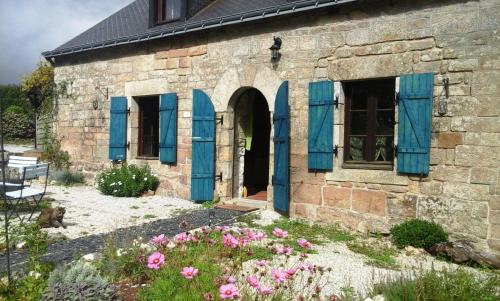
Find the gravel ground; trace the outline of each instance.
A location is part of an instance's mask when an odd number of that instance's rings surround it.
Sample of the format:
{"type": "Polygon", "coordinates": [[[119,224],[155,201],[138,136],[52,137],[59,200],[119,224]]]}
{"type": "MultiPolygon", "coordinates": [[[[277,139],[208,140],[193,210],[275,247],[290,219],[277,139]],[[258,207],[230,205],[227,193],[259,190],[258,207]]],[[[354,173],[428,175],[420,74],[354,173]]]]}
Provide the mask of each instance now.
{"type": "Polygon", "coordinates": [[[61,206],[66,208],[64,221],[67,226],[67,229],[57,228],[46,229],[50,235],[61,236],[72,239],[91,234],[107,233],[119,228],[129,227],[151,222],[157,220],[170,218],[182,212],[189,210],[201,209],[201,206],[186,200],[161,196],[157,196],[134,198],[119,198],[103,195],[97,191],[94,187],[84,186],[69,187],[55,186],[49,186],[47,196],[56,200],[52,207],[61,206]]]}

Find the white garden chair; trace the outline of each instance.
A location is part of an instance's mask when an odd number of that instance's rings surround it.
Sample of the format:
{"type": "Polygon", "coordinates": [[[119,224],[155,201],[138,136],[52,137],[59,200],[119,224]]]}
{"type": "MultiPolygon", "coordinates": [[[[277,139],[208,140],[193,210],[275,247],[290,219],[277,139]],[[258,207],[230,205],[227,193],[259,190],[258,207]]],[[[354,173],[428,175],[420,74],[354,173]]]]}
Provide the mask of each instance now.
{"type": "Polygon", "coordinates": [[[26,217],[27,216],[21,217],[18,212],[19,205],[26,204],[30,207],[30,214],[27,219],[29,221],[38,207],[45,194],[48,180],[49,167],[49,163],[43,163],[41,164],[34,164],[22,167],[21,180],[21,184],[5,183],[4,198],[7,202],[6,206],[8,211],[7,220],[11,219],[14,215],[23,223],[26,217]],[[26,182],[41,177],[46,177],[43,189],[39,188],[33,188],[26,184],[26,182]]]}

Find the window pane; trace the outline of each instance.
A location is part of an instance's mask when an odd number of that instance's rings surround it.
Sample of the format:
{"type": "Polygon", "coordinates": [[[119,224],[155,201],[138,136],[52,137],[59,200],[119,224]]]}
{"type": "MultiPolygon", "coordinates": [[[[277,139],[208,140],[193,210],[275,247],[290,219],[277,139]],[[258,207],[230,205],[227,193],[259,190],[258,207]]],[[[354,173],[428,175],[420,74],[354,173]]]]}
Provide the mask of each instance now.
{"type": "Polygon", "coordinates": [[[390,109],[394,107],[394,92],[390,90],[389,91],[385,91],[378,97],[377,106],[378,109],[390,109]]]}
{"type": "Polygon", "coordinates": [[[351,115],[351,123],[350,134],[357,135],[362,135],[366,134],[367,130],[367,112],[352,112],[351,115]]]}
{"type": "Polygon", "coordinates": [[[365,152],[366,142],[366,137],[349,137],[349,156],[350,154],[349,160],[360,161],[361,161],[365,160],[364,156],[365,152]]]}
{"type": "Polygon", "coordinates": [[[357,89],[359,90],[353,90],[352,93],[351,109],[354,110],[367,109],[367,95],[366,90],[362,89],[357,89]]]}
{"type": "Polygon", "coordinates": [[[392,161],[393,159],[393,137],[390,137],[384,136],[382,137],[377,137],[376,140],[375,157],[375,161],[392,161]]]}
{"type": "Polygon", "coordinates": [[[181,8],[181,1],[183,0],[164,0],[165,15],[165,19],[166,21],[180,18],[181,8]]]}
{"type": "Polygon", "coordinates": [[[392,135],[394,131],[394,112],[392,111],[379,111],[375,114],[377,114],[376,121],[377,134],[380,135],[392,135]]]}

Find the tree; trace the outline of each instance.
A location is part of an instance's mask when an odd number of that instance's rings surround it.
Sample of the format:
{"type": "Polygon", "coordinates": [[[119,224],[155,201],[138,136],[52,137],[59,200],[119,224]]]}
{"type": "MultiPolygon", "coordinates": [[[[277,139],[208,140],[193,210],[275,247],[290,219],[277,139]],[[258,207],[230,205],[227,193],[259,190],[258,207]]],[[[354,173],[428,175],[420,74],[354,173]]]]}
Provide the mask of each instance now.
{"type": "Polygon", "coordinates": [[[54,68],[50,65],[41,61],[32,73],[24,77],[21,84],[21,90],[29,100],[37,115],[50,113],[53,108],[55,96],[57,95],[57,87],[54,81],[54,68]]]}
{"type": "Polygon", "coordinates": [[[21,108],[24,114],[29,115],[27,116],[32,116],[34,111],[30,101],[26,98],[19,85],[0,85],[0,100],[2,107],[3,113],[10,108],[21,108]]]}

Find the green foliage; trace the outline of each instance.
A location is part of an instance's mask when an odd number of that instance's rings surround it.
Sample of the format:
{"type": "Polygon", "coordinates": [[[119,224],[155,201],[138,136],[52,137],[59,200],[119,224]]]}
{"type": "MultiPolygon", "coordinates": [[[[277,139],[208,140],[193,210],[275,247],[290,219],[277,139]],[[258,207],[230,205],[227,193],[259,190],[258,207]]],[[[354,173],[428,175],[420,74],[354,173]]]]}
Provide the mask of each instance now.
{"type": "Polygon", "coordinates": [[[23,113],[18,113],[13,111],[9,111],[4,113],[3,118],[3,126],[4,134],[7,139],[18,138],[33,138],[35,135],[35,126],[33,120],[27,115],[23,113]]]}
{"type": "Polygon", "coordinates": [[[97,186],[99,191],[106,195],[112,195],[118,197],[138,197],[148,190],[156,190],[159,185],[159,179],[151,173],[149,166],[145,165],[141,167],[134,165],[128,165],[125,163],[111,167],[100,173],[96,178],[97,186]]]}
{"type": "Polygon", "coordinates": [[[391,230],[392,238],[397,247],[402,248],[410,246],[427,249],[438,243],[447,241],[448,235],[441,226],[435,223],[418,219],[412,219],[395,226],[391,230]]]}
{"type": "Polygon", "coordinates": [[[7,113],[12,113],[21,114],[25,115],[26,114],[25,109],[17,105],[11,105],[5,109],[4,114],[7,113]]]}
{"type": "Polygon", "coordinates": [[[0,85],[0,101],[5,113],[10,107],[18,107],[22,109],[22,112],[18,112],[25,114],[29,116],[33,116],[33,109],[29,101],[22,91],[20,85],[0,85]]]}
{"type": "Polygon", "coordinates": [[[51,273],[48,282],[48,286],[41,300],[47,301],[70,300],[100,300],[104,301],[111,300],[117,300],[115,291],[109,283],[99,275],[98,271],[92,266],[82,263],[78,263],[70,267],[64,266],[58,268],[51,273]]]}
{"type": "Polygon", "coordinates": [[[393,256],[397,255],[397,251],[388,247],[379,245],[380,244],[374,243],[368,244],[364,242],[359,242],[355,241],[347,244],[348,248],[352,251],[356,253],[362,254],[371,259],[370,260],[369,263],[376,266],[380,267],[389,268],[397,268],[397,263],[393,256]]]}
{"type": "Polygon", "coordinates": [[[61,149],[60,140],[56,139],[53,134],[46,125],[45,127],[43,141],[43,146],[42,159],[51,163],[52,165],[51,167],[57,170],[67,170],[71,164],[70,161],[70,157],[68,152],[61,149]]]}
{"type": "Polygon", "coordinates": [[[75,184],[84,184],[85,180],[84,175],[80,172],[68,170],[59,170],[51,171],[49,176],[49,180],[51,181],[55,181],[57,185],[71,186],[75,184]]]}
{"type": "Polygon", "coordinates": [[[387,301],[398,301],[402,300],[409,301],[422,301],[426,300],[441,301],[446,301],[450,300],[461,301],[471,300],[480,301],[491,301],[500,299],[500,292],[498,289],[500,286],[500,277],[497,275],[483,275],[477,276],[464,270],[451,271],[445,270],[441,272],[434,270],[418,274],[416,278],[408,277],[388,281],[375,285],[371,294],[372,296],[382,294],[387,301]]]}

